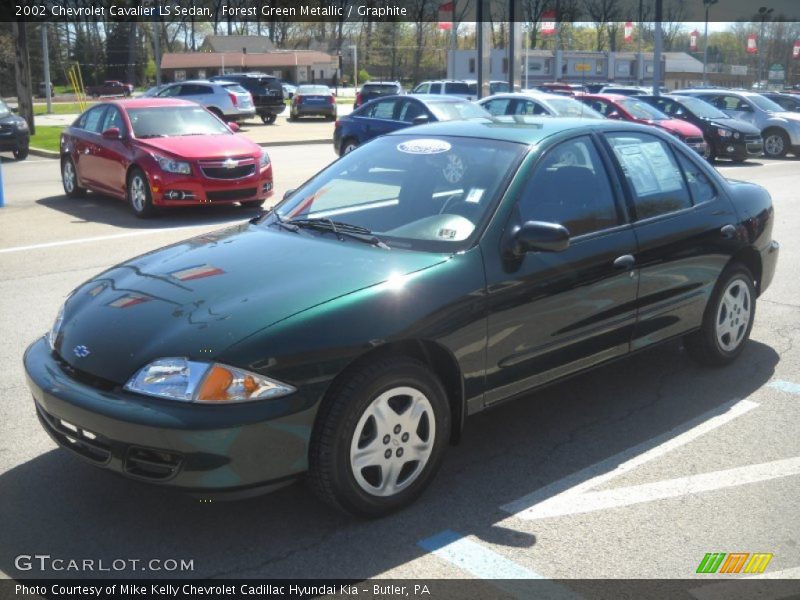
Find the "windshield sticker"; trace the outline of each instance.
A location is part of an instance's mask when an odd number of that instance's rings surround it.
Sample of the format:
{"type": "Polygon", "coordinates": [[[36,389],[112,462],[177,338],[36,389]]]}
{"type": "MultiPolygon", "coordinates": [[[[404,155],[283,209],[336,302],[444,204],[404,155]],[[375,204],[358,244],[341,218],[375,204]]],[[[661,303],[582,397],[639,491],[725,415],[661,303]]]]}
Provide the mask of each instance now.
{"type": "Polygon", "coordinates": [[[483,196],[485,190],[480,188],[473,188],[469,193],[465,199],[465,202],[478,204],[483,196]]]}
{"type": "Polygon", "coordinates": [[[451,144],[445,141],[436,139],[417,139],[398,144],[397,149],[402,152],[409,154],[413,154],[426,155],[443,153],[451,150],[451,144]]]}
{"type": "Polygon", "coordinates": [[[445,228],[441,228],[438,232],[438,237],[445,239],[451,239],[449,240],[455,239],[457,235],[457,231],[455,229],[445,228]]]}

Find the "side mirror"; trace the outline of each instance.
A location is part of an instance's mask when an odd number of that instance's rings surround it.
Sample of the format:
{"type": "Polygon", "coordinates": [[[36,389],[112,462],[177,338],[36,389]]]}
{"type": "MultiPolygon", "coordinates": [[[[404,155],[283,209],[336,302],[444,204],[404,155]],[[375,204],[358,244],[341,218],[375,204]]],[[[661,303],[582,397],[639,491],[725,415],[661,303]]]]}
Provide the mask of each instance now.
{"type": "Polygon", "coordinates": [[[621,119],[621,115],[618,111],[615,110],[611,112],[607,115],[608,120],[609,119],[619,120],[621,119]]]}
{"type": "Polygon", "coordinates": [[[286,190],[283,196],[283,200],[285,200],[288,198],[295,192],[296,188],[291,188],[287,190],[286,190]]]}
{"type": "Polygon", "coordinates": [[[240,131],[240,126],[235,122],[230,122],[227,124],[229,129],[233,132],[236,133],[240,131]]]}
{"type": "Polygon", "coordinates": [[[412,120],[412,125],[417,125],[424,124],[429,122],[429,117],[430,116],[422,114],[424,115],[419,115],[412,120]]]}
{"type": "Polygon", "coordinates": [[[122,138],[121,133],[119,128],[115,127],[110,128],[105,130],[101,134],[104,139],[111,140],[118,140],[122,138]]]}
{"type": "Polygon", "coordinates": [[[530,251],[558,252],[566,250],[569,246],[570,235],[568,230],[561,224],[536,221],[529,221],[511,231],[509,252],[512,256],[519,257],[530,251]]]}

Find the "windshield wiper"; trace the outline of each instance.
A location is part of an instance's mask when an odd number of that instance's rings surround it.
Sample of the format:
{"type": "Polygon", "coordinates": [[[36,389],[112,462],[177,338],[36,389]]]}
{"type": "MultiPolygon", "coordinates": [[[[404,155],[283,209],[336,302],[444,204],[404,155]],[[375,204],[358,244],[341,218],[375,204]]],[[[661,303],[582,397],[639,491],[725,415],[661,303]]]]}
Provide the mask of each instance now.
{"type": "Polygon", "coordinates": [[[138,135],[137,138],[140,139],[156,138],[161,137],[169,137],[165,134],[147,134],[143,135],[138,135]]]}
{"type": "Polygon", "coordinates": [[[296,218],[282,223],[286,225],[294,225],[297,227],[302,227],[334,232],[338,239],[342,240],[344,236],[386,249],[390,249],[388,245],[381,241],[374,235],[370,229],[360,226],[332,220],[328,218],[296,218]]]}

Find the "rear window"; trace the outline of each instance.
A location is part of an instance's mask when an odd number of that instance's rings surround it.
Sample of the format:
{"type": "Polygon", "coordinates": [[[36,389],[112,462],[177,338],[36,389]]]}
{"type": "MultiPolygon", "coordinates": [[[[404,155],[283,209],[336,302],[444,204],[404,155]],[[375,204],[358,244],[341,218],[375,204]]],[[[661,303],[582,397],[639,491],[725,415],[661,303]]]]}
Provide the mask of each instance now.
{"type": "Polygon", "coordinates": [[[469,94],[470,92],[468,84],[463,82],[455,82],[453,83],[445,83],[445,94],[469,94]]]}
{"type": "Polygon", "coordinates": [[[491,119],[491,115],[483,108],[477,105],[467,101],[459,102],[431,102],[427,103],[428,109],[436,115],[437,120],[442,121],[483,118],[491,119]]]}
{"type": "Polygon", "coordinates": [[[223,84],[222,87],[229,91],[239,94],[245,94],[249,92],[238,83],[232,83],[228,84],[223,84]]]}
{"type": "Polygon", "coordinates": [[[363,93],[391,94],[395,93],[399,87],[394,84],[365,84],[362,88],[363,93]]]}
{"type": "Polygon", "coordinates": [[[300,86],[297,90],[296,94],[303,95],[331,95],[331,90],[326,86],[300,86]]]}

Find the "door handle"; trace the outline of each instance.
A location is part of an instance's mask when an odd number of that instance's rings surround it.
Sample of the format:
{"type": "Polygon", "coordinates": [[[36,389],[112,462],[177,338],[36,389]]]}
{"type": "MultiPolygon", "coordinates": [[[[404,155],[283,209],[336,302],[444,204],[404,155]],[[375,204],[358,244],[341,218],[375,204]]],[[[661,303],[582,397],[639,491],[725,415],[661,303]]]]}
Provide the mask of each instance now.
{"type": "Polygon", "coordinates": [[[725,239],[733,239],[736,234],[736,227],[731,224],[727,224],[720,229],[721,236],[725,239]]]}
{"type": "Polygon", "coordinates": [[[628,270],[632,269],[635,263],[635,259],[633,255],[627,254],[618,257],[613,261],[614,268],[621,270],[628,270]]]}

